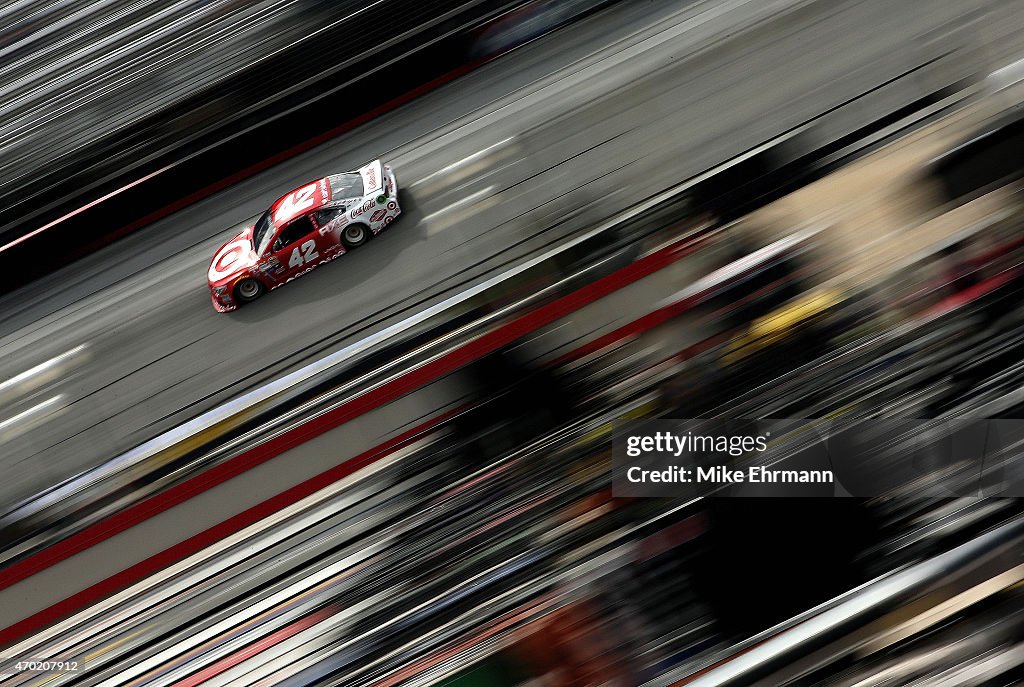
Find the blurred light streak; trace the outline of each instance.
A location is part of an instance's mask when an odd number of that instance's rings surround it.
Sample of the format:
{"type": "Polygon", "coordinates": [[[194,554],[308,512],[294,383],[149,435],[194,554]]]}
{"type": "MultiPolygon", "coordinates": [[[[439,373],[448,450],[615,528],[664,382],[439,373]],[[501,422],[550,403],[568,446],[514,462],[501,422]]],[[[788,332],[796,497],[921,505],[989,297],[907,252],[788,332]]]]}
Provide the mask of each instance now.
{"type": "Polygon", "coordinates": [[[431,213],[423,217],[422,222],[429,225],[427,232],[429,235],[433,235],[452,225],[452,221],[435,223],[432,220],[442,217],[456,209],[469,205],[486,197],[495,190],[496,186],[488,186],[456,201],[441,209],[431,213]]]}
{"type": "Polygon", "coordinates": [[[37,365],[0,383],[0,400],[4,399],[8,394],[23,392],[20,388],[25,386],[30,379],[36,382],[29,388],[33,388],[51,380],[59,373],[64,362],[80,353],[86,348],[88,344],[81,344],[66,352],[37,365]]]}
{"type": "Polygon", "coordinates": [[[500,147],[513,140],[513,137],[508,137],[486,147],[444,167],[424,177],[409,184],[410,188],[422,185],[435,178],[441,176],[447,177],[453,171],[471,162],[479,159],[496,148],[500,147]]]}
{"type": "Polygon", "coordinates": [[[232,654],[180,681],[173,683],[182,687],[194,687],[255,656],[260,653],[332,616],[332,609],[322,609],[307,616],[277,631],[254,642],[241,651],[232,654]]]}
{"type": "Polygon", "coordinates": [[[876,652],[919,633],[942,622],[987,598],[1006,589],[1010,589],[1024,581],[1024,563],[989,579],[929,608],[925,611],[903,621],[867,641],[860,650],[866,655],[876,652]]]}
{"type": "Polygon", "coordinates": [[[32,424],[22,425],[16,432],[13,428],[54,405],[58,403],[63,399],[63,395],[57,395],[47,400],[37,404],[7,419],[0,422],[0,434],[5,434],[9,436],[13,433],[20,434],[31,428],[32,424]]]}
{"type": "Polygon", "coordinates": [[[1014,62],[994,71],[989,75],[988,80],[996,90],[1000,90],[1008,88],[1024,80],[1024,59],[1014,62]]]}
{"type": "Polygon", "coordinates": [[[172,167],[164,167],[143,176],[88,203],[23,235],[12,241],[0,246],[0,254],[46,231],[51,228],[108,200],[165,172],[172,167]]]}

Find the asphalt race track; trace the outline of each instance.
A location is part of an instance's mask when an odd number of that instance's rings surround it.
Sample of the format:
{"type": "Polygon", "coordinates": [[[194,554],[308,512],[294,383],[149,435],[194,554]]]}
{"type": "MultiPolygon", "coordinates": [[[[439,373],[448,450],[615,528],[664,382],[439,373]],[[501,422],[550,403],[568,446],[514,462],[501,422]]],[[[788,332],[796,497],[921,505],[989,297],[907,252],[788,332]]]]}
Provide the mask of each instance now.
{"type": "MultiPolygon", "coordinates": [[[[886,1],[707,0],[703,2],[624,2],[504,57],[354,131],[213,196],[0,301],[0,403],[0,499],[7,503],[99,462],[337,344],[365,334],[582,229],[591,223],[878,87],[961,45],[958,39],[934,40],[966,8],[886,1]],[[204,275],[216,247],[283,192],[333,171],[351,169],[378,156],[393,165],[405,194],[405,216],[369,245],[233,314],[217,314],[212,309],[204,275]]],[[[930,78],[917,71],[905,87],[907,101],[920,97],[930,78]]],[[[865,106],[850,116],[850,128],[872,115],[865,106]]]]}

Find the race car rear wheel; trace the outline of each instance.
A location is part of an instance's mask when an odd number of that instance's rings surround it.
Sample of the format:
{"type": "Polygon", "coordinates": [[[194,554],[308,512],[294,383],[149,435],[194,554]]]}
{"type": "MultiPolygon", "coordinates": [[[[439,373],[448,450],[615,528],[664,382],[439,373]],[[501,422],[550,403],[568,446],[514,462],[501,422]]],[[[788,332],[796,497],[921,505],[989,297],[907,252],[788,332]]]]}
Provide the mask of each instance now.
{"type": "Polygon", "coordinates": [[[359,223],[352,223],[345,227],[342,234],[342,241],[347,249],[351,249],[360,246],[368,240],[370,233],[366,225],[359,223]]]}
{"type": "Polygon", "coordinates": [[[253,278],[247,278],[242,280],[236,285],[235,290],[238,300],[242,302],[250,302],[255,300],[263,294],[264,288],[261,282],[253,278]]]}

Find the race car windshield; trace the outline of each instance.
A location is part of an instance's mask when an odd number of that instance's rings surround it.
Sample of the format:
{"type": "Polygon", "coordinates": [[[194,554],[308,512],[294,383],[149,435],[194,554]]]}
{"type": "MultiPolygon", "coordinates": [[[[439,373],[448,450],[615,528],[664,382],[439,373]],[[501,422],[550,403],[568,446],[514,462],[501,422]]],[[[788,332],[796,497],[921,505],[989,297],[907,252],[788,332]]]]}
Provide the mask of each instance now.
{"type": "Polygon", "coordinates": [[[267,243],[272,235],[272,224],[270,211],[268,210],[259,219],[254,229],[253,236],[253,245],[258,255],[262,255],[267,243]]]}
{"type": "Polygon", "coordinates": [[[332,198],[347,198],[360,197],[364,195],[364,187],[361,176],[356,173],[346,173],[328,176],[327,179],[330,186],[332,198]]]}

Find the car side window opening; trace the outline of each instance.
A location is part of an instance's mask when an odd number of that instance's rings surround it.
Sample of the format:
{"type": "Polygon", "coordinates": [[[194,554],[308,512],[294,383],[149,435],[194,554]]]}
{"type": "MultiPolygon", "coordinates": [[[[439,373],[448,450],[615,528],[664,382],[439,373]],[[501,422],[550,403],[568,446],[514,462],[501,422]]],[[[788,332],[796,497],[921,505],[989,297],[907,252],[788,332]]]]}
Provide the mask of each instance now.
{"type": "Polygon", "coordinates": [[[306,214],[296,219],[281,232],[275,244],[275,250],[280,250],[300,240],[315,230],[311,220],[306,214]]]}
{"type": "Polygon", "coordinates": [[[348,206],[348,203],[343,207],[337,207],[320,210],[315,213],[316,223],[321,227],[325,226],[345,212],[348,206]]]}

